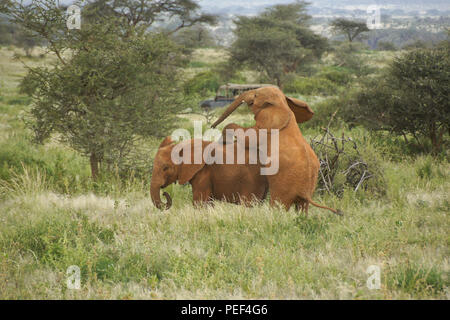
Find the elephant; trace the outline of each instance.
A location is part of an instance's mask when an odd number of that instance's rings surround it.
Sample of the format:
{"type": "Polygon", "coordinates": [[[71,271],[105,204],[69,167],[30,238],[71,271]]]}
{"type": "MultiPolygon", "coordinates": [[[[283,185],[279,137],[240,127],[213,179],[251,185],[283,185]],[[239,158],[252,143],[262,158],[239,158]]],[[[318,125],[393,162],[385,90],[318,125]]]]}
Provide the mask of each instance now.
{"type": "MultiPolygon", "coordinates": [[[[160,209],[169,209],[173,201],[167,193],[163,193],[167,201],[164,205],[159,194],[161,190],[171,184],[177,182],[182,185],[189,182],[192,186],[193,198],[193,205],[198,206],[209,203],[213,200],[223,200],[232,203],[250,206],[254,200],[261,201],[265,199],[268,191],[268,183],[266,177],[259,174],[260,166],[256,164],[248,164],[248,151],[246,154],[245,164],[228,164],[206,163],[202,156],[201,162],[196,164],[193,160],[190,165],[184,162],[177,164],[172,160],[172,152],[177,144],[172,141],[170,137],[166,137],[160,145],[154,160],[150,190],[152,200],[155,206],[160,209]]],[[[199,143],[196,147],[195,140],[187,140],[180,143],[191,149],[191,157],[194,157],[195,150],[200,148],[203,155],[204,149],[214,143],[215,152],[222,152],[225,160],[227,147],[219,143],[197,139],[199,143]]],[[[234,155],[237,156],[237,146],[235,143],[234,148],[234,155]]]]}
{"type": "MultiPolygon", "coordinates": [[[[241,129],[245,133],[249,130],[255,130],[259,139],[261,129],[266,129],[269,134],[271,129],[278,129],[279,139],[279,168],[277,173],[267,176],[271,201],[271,206],[280,203],[288,210],[294,203],[297,210],[301,210],[308,214],[309,203],[320,208],[327,209],[338,215],[342,215],[341,211],[314,203],[312,197],[316,187],[320,163],[315,153],[305,139],[302,134],[297,123],[302,123],[311,119],[314,114],[308,104],[300,100],[286,96],[278,87],[264,87],[244,92],[235,99],[212,126],[214,128],[226,119],[236,109],[245,102],[253,113],[256,124],[248,129],[233,123],[226,125],[222,132],[225,141],[227,137],[227,129],[241,129]]],[[[248,148],[249,140],[247,136],[244,144],[248,148]]],[[[269,141],[267,149],[273,149],[269,141]]]]}

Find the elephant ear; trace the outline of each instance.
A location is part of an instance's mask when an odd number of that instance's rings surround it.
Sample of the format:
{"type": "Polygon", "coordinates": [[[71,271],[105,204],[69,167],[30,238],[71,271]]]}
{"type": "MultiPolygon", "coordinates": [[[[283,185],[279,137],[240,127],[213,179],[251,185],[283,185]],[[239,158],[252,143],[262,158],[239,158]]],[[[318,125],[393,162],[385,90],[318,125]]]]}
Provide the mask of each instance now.
{"type": "Polygon", "coordinates": [[[170,136],[167,136],[161,143],[159,147],[160,148],[164,147],[173,143],[174,143],[171,138],[170,136]]]}
{"type": "Polygon", "coordinates": [[[260,129],[276,129],[280,130],[287,126],[289,122],[290,118],[290,113],[287,108],[281,107],[275,103],[269,102],[264,102],[263,107],[256,115],[255,118],[256,122],[256,126],[260,129]]]}
{"type": "Polygon", "coordinates": [[[307,103],[298,99],[293,98],[289,97],[286,96],[286,100],[290,109],[292,110],[295,116],[297,123],[302,123],[307,121],[311,119],[314,114],[314,113],[307,103]]]}
{"type": "Polygon", "coordinates": [[[182,157],[184,151],[190,149],[190,159],[189,163],[184,163],[184,160],[180,165],[180,169],[178,177],[178,182],[181,186],[185,184],[194,178],[194,177],[205,165],[205,161],[203,157],[203,151],[206,146],[211,142],[207,141],[197,140],[190,140],[179,153],[182,157]],[[197,156],[199,161],[195,162],[195,153],[202,156],[197,156]]]}

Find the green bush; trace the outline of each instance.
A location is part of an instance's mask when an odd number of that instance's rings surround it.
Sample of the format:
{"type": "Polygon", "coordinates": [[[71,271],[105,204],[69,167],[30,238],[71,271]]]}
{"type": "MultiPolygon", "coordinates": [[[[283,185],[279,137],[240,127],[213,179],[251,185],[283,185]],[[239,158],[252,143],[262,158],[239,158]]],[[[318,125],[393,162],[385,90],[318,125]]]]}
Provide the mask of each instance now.
{"type": "Polygon", "coordinates": [[[191,79],[185,82],[184,90],[187,95],[196,94],[200,94],[205,95],[211,92],[216,92],[220,85],[220,80],[218,74],[208,71],[206,72],[202,72],[198,74],[191,79]]]}
{"type": "Polygon", "coordinates": [[[445,275],[440,270],[435,267],[428,268],[414,264],[408,262],[408,263],[399,265],[394,268],[391,268],[387,274],[387,285],[389,289],[398,289],[407,293],[417,295],[429,293],[434,294],[441,292],[448,286],[448,279],[445,279],[445,275]]]}
{"type": "Polygon", "coordinates": [[[379,41],[377,46],[377,50],[384,51],[396,51],[397,49],[397,48],[394,43],[386,41],[379,41]]]}
{"type": "Polygon", "coordinates": [[[370,74],[374,70],[368,66],[365,59],[360,54],[364,49],[364,45],[360,43],[348,43],[344,42],[337,45],[334,49],[334,63],[336,66],[343,67],[350,69],[358,76],[362,76],[370,74]]]}
{"type": "Polygon", "coordinates": [[[158,259],[154,256],[150,258],[139,253],[122,248],[110,247],[115,242],[116,225],[105,227],[93,222],[89,221],[87,215],[74,210],[65,210],[61,209],[52,214],[51,219],[47,216],[31,223],[25,223],[0,236],[0,250],[9,254],[18,254],[23,255],[32,253],[36,264],[43,265],[56,270],[65,270],[68,266],[73,264],[81,266],[81,275],[86,281],[105,280],[121,282],[136,281],[155,275],[161,278],[166,263],[157,263],[166,257],[162,256],[158,259]],[[91,250],[94,246],[98,250],[91,250]]]}
{"type": "Polygon", "coordinates": [[[448,96],[450,73],[450,55],[447,49],[441,48],[434,49],[421,49],[408,52],[392,61],[383,75],[366,81],[356,98],[356,107],[348,115],[351,120],[366,125],[369,129],[390,131],[393,135],[405,136],[409,134],[415,138],[417,143],[421,144],[420,138],[426,138],[432,145],[431,152],[436,155],[443,151],[448,139],[450,124],[449,103],[448,96]]]}
{"type": "Polygon", "coordinates": [[[33,173],[36,169],[44,176],[46,181],[54,191],[65,193],[74,192],[79,192],[87,189],[87,185],[91,183],[89,166],[86,160],[75,152],[55,147],[46,147],[39,145],[35,145],[22,137],[14,137],[0,143],[0,181],[10,182],[12,179],[17,178],[26,170],[33,173]]]}
{"type": "Polygon", "coordinates": [[[320,168],[317,191],[327,193],[333,194],[339,197],[343,196],[345,190],[350,190],[358,194],[362,198],[380,197],[386,195],[387,187],[382,165],[382,160],[379,155],[378,151],[368,138],[364,136],[360,137],[357,131],[351,137],[344,136],[344,132],[325,132],[322,137],[316,137],[311,142],[311,146],[316,153],[320,161],[320,168]]]}
{"type": "Polygon", "coordinates": [[[314,116],[308,121],[302,124],[302,128],[303,127],[307,129],[310,128],[325,127],[329,124],[334,128],[340,128],[344,126],[348,126],[352,127],[353,123],[350,121],[348,121],[348,114],[351,113],[351,109],[353,108],[354,100],[352,92],[351,91],[346,93],[342,92],[339,96],[335,97],[331,97],[313,104],[311,106],[314,112],[314,116]],[[333,116],[333,121],[330,123],[330,122],[333,116]],[[345,118],[346,122],[343,122],[345,118]]]}
{"type": "Polygon", "coordinates": [[[286,84],[283,91],[290,93],[295,93],[305,95],[332,95],[336,93],[337,88],[333,82],[326,78],[317,78],[313,77],[309,78],[303,77],[299,77],[301,78],[296,78],[292,81],[286,84]]]}
{"type": "Polygon", "coordinates": [[[345,85],[350,82],[352,78],[352,74],[351,73],[348,69],[340,67],[325,67],[318,75],[318,77],[327,79],[328,80],[338,85],[345,85]]]}

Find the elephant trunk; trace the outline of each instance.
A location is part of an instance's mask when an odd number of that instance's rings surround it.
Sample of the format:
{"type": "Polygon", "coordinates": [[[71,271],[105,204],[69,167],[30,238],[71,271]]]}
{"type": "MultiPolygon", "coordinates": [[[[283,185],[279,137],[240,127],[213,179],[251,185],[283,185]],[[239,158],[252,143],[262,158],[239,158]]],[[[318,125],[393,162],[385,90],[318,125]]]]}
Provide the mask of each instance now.
{"type": "Polygon", "coordinates": [[[151,183],[150,192],[153,203],[157,208],[161,210],[165,210],[169,209],[172,205],[172,200],[170,196],[167,192],[162,193],[166,199],[166,203],[163,203],[160,196],[161,186],[157,184],[152,181],[151,183]]]}
{"type": "Polygon", "coordinates": [[[247,100],[250,94],[253,90],[249,91],[247,91],[238,96],[233,102],[234,103],[230,104],[223,114],[220,117],[217,121],[212,124],[212,128],[214,128],[222,122],[238,107],[244,102],[249,103],[247,100]]]}

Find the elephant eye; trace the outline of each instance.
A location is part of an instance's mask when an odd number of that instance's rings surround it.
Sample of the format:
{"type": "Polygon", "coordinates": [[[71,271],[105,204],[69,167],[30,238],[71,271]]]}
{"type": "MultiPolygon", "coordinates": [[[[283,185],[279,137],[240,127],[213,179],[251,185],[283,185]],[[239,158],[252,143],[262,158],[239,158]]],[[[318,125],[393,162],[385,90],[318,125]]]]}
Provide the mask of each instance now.
{"type": "Polygon", "coordinates": [[[170,167],[167,166],[163,167],[163,171],[167,171],[169,168],[170,167]]]}

